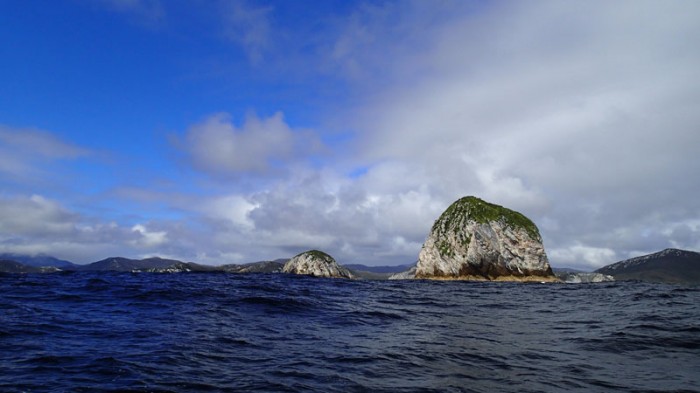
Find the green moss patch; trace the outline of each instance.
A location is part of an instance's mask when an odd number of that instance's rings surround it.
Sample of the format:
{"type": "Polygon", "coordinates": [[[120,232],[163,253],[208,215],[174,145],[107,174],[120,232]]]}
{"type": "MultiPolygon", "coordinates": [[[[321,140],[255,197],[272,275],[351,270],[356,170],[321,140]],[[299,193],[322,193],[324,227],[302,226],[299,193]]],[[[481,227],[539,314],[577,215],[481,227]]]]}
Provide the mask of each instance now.
{"type": "Polygon", "coordinates": [[[520,213],[495,204],[491,204],[473,196],[468,196],[460,199],[452,204],[440,217],[435,223],[433,227],[433,231],[437,231],[440,236],[444,235],[443,231],[452,228],[456,231],[464,226],[466,220],[473,220],[481,224],[497,221],[502,223],[514,229],[523,228],[534,239],[541,239],[538,229],[532,221],[520,213]]]}
{"type": "Polygon", "coordinates": [[[334,258],[333,258],[328,254],[324,252],[317,250],[311,250],[304,252],[297,255],[298,256],[305,254],[308,254],[317,259],[329,260],[334,261],[334,258]]]}

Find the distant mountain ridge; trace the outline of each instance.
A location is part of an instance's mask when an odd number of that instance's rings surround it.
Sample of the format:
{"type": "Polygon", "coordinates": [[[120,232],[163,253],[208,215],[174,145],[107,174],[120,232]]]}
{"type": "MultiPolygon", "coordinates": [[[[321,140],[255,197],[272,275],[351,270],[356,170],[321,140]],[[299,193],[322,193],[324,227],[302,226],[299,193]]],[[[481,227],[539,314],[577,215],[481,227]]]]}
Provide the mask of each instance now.
{"type": "Polygon", "coordinates": [[[700,285],[700,253],[696,252],[670,248],[659,252],[629,259],[621,261],[608,265],[597,270],[594,272],[613,276],[617,280],[637,280],[641,281],[691,285],[700,285]]]}
{"type": "Polygon", "coordinates": [[[361,271],[375,273],[396,273],[404,271],[410,268],[412,266],[409,264],[405,265],[387,266],[369,266],[361,264],[346,264],[345,267],[351,270],[357,271],[361,271]]]}
{"type": "Polygon", "coordinates": [[[28,266],[14,260],[0,259],[0,272],[9,273],[24,273],[39,272],[39,268],[37,267],[28,266]]]}
{"type": "MultiPolygon", "coordinates": [[[[142,259],[135,259],[123,257],[111,257],[87,264],[81,265],[47,255],[42,254],[34,256],[9,253],[0,254],[0,272],[13,273],[24,273],[47,272],[60,270],[83,271],[150,272],[165,273],[188,272],[204,272],[219,271],[231,273],[279,273],[289,258],[284,258],[240,264],[228,264],[217,266],[204,265],[195,263],[157,257],[153,257],[142,259]]],[[[410,265],[387,266],[370,266],[359,264],[350,264],[345,266],[356,273],[358,277],[366,279],[386,279],[389,275],[409,269],[410,265]]]]}
{"type": "Polygon", "coordinates": [[[61,270],[57,268],[52,266],[46,266],[38,267],[26,265],[16,261],[10,260],[0,259],[0,273],[42,273],[59,271],[61,270]]]}
{"type": "MultiPolygon", "coordinates": [[[[288,258],[240,264],[232,264],[217,266],[201,265],[196,263],[156,257],[141,259],[133,259],[121,257],[112,257],[84,265],[79,265],[44,254],[35,256],[7,253],[2,253],[0,257],[0,273],[43,273],[63,270],[82,271],[152,272],[165,273],[194,272],[259,273],[280,273],[288,258]]],[[[700,285],[700,253],[696,252],[669,248],[659,252],[617,262],[601,268],[593,272],[614,277],[616,281],[633,280],[688,285],[700,285]]],[[[360,279],[370,279],[407,278],[402,275],[411,265],[389,266],[369,266],[358,264],[345,265],[360,279]]],[[[556,269],[561,271],[557,273],[563,281],[580,280],[584,282],[599,280],[592,273],[571,272],[572,269],[556,269]]]]}
{"type": "Polygon", "coordinates": [[[152,272],[161,273],[194,272],[212,272],[216,271],[234,273],[279,273],[288,258],[284,258],[271,261],[264,261],[241,264],[232,264],[217,266],[202,265],[195,263],[157,257],[153,257],[142,259],[134,259],[122,257],[111,257],[84,265],[76,264],[46,255],[32,256],[6,253],[0,255],[0,272],[9,273],[28,273],[49,272],[65,270],[74,271],[152,272]]]}
{"type": "Polygon", "coordinates": [[[153,257],[139,260],[120,257],[111,257],[89,264],[80,266],[75,270],[88,271],[129,271],[145,269],[159,269],[168,267],[179,263],[183,263],[182,261],[153,257]]]}
{"type": "Polygon", "coordinates": [[[218,267],[203,265],[191,262],[178,262],[162,267],[140,268],[130,270],[133,272],[165,273],[172,273],[195,272],[210,272],[223,271],[218,267]]]}
{"type": "Polygon", "coordinates": [[[46,267],[50,266],[59,268],[74,267],[80,266],[69,261],[56,258],[55,257],[43,254],[34,255],[30,255],[11,253],[2,253],[0,256],[0,260],[13,261],[18,262],[26,266],[35,267],[46,267]]]}
{"type": "Polygon", "coordinates": [[[262,261],[243,264],[231,264],[220,266],[223,271],[233,273],[280,273],[284,265],[290,258],[282,258],[271,261],[262,261]]]}

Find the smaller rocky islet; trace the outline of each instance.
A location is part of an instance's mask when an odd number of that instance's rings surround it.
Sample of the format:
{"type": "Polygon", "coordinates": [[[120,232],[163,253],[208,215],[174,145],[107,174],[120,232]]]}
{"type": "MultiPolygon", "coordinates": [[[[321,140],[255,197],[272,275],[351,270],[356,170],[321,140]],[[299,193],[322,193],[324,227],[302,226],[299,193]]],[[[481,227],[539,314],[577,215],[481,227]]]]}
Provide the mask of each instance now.
{"type": "Polygon", "coordinates": [[[308,275],[316,277],[339,278],[355,278],[350,270],[338,264],[336,260],[327,253],[317,250],[308,250],[295,256],[285,263],[282,269],[282,273],[296,274],[303,275],[308,275]]]}

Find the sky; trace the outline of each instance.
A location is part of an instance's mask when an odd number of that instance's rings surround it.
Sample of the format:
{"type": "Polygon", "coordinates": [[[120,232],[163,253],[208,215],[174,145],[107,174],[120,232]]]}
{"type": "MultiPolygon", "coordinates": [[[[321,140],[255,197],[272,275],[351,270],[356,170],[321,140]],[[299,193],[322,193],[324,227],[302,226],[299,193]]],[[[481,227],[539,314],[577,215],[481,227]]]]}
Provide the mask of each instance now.
{"type": "Polygon", "coordinates": [[[50,255],[83,264],[114,256],[137,258],[158,256],[215,265],[287,258],[309,249],[325,250],[342,264],[393,265],[414,263],[433,222],[454,201],[469,194],[521,212],[538,224],[551,265],[588,270],[671,247],[700,252],[700,1],[336,1],[66,0],[62,1],[0,0],[0,252],[50,255]]]}

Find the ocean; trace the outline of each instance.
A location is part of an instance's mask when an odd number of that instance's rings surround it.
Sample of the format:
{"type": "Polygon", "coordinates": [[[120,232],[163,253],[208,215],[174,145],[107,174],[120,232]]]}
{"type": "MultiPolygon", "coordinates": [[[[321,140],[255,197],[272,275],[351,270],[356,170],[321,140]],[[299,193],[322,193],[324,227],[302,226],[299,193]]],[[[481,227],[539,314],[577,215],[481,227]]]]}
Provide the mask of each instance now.
{"type": "Polygon", "coordinates": [[[74,272],[46,274],[0,275],[0,392],[237,392],[241,391],[294,392],[700,392],[700,288],[631,282],[587,284],[492,283],[427,281],[359,281],[273,274],[183,273],[179,274],[74,272]]]}

